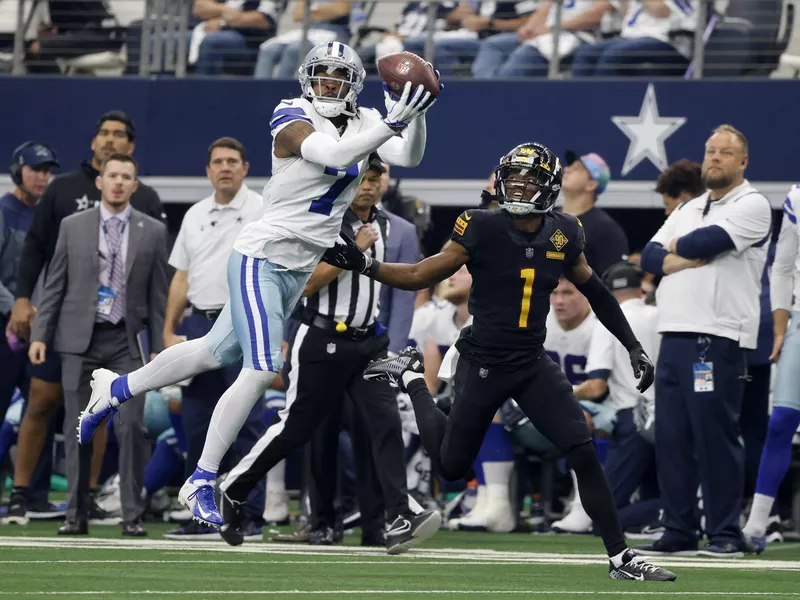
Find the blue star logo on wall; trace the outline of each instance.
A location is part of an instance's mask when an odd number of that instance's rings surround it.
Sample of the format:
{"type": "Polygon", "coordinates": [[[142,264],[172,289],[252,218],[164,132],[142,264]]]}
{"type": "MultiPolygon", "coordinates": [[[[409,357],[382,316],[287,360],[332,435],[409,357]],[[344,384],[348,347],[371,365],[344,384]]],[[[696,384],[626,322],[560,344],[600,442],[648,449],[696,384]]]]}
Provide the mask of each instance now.
{"type": "Polygon", "coordinates": [[[687,121],[686,117],[663,117],[659,115],[655,91],[653,84],[649,84],[638,116],[612,116],[611,120],[630,140],[629,146],[621,172],[622,177],[626,175],[645,159],[649,161],[661,171],[665,170],[669,164],[665,147],[665,141],[687,121]]]}

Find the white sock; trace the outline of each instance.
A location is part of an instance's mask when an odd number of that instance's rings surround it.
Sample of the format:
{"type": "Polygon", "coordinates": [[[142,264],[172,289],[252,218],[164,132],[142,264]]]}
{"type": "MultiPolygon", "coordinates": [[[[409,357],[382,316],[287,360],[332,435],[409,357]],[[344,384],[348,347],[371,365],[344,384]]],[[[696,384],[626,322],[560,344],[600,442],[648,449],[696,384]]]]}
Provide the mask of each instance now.
{"type": "Polygon", "coordinates": [[[770,515],[774,501],[774,498],[761,494],[756,493],[753,498],[752,506],[750,514],[746,524],[743,529],[747,536],[763,537],[766,533],[770,515]]]}
{"type": "Polygon", "coordinates": [[[279,493],[281,494],[285,492],[285,478],[286,464],[285,459],[280,461],[268,472],[266,482],[266,493],[279,493]]]}
{"type": "Polygon", "coordinates": [[[615,556],[610,557],[610,560],[614,567],[618,567],[625,563],[624,557],[628,550],[627,548],[615,556]]]}
{"type": "Polygon", "coordinates": [[[235,440],[240,430],[254,406],[262,397],[266,389],[275,377],[276,373],[265,371],[258,371],[251,368],[243,368],[236,380],[225,392],[220,398],[215,407],[208,430],[203,452],[197,466],[208,471],[217,472],[220,462],[229,448],[235,440]]]}
{"type": "Polygon", "coordinates": [[[402,374],[401,379],[404,387],[407,388],[411,381],[418,379],[424,379],[424,374],[417,373],[410,371],[406,371],[402,374]]]}
{"type": "Polygon", "coordinates": [[[509,493],[510,481],[514,466],[513,460],[506,462],[482,462],[487,492],[487,512],[491,510],[493,506],[498,504],[505,505],[509,505],[509,493]]]}
{"type": "Polygon", "coordinates": [[[219,369],[222,365],[213,355],[203,338],[193,340],[181,343],[166,349],[160,353],[151,361],[141,368],[129,374],[127,381],[132,395],[136,395],[182,381],[200,373],[211,370],[219,369]]]}

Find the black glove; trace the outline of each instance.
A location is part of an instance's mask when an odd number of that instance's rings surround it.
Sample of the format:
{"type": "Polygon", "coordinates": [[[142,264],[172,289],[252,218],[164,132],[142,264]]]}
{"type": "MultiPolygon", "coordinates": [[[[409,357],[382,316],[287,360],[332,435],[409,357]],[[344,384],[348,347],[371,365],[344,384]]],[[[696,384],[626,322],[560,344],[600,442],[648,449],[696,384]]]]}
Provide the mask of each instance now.
{"type": "Polygon", "coordinates": [[[638,346],[630,351],[629,354],[634,373],[639,381],[637,388],[641,393],[645,392],[654,382],[654,366],[653,364],[641,346],[638,346]]]}
{"type": "Polygon", "coordinates": [[[339,237],[333,247],[326,250],[321,259],[322,261],[342,269],[364,273],[369,265],[368,257],[362,253],[352,238],[343,232],[340,232],[339,237]]]}

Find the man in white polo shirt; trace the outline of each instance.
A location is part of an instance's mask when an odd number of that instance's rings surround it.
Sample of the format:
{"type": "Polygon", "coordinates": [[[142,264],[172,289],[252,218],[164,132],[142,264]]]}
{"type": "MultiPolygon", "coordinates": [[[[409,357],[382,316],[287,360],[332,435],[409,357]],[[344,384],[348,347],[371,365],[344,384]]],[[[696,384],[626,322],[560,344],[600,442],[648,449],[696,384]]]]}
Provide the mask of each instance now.
{"type": "Polygon", "coordinates": [[[760,282],[766,260],[771,227],[771,204],[743,178],[748,161],[747,138],[730,125],[721,125],[706,143],[702,172],[704,185],[709,191],[676,209],[642,252],[642,268],[664,277],[656,293],[659,310],[658,329],[663,338],[656,373],[656,452],[666,531],[660,540],[638,549],[649,554],[696,553],[700,524],[695,514],[698,474],[701,485],[709,544],[697,554],[720,557],[742,557],[744,545],[739,519],[744,477],[744,450],[740,441],[738,425],[746,373],[745,350],[756,348],[760,311],[760,282]]]}
{"type": "MultiPolygon", "coordinates": [[[[209,146],[206,172],[214,190],[211,195],[193,205],[184,217],[168,263],[176,269],[170,287],[163,336],[165,348],[189,340],[200,338],[209,332],[229,297],[227,278],[227,263],[234,241],[244,226],[260,219],[264,212],[262,196],[248,188],[244,181],[249,167],[244,146],[234,138],[219,138],[209,146]],[[191,314],[183,317],[187,306],[191,314]]],[[[202,451],[213,410],[219,398],[238,376],[242,364],[240,360],[232,365],[196,375],[184,390],[181,404],[182,420],[186,436],[186,460],[187,476],[191,475],[202,451]]],[[[250,414],[234,445],[235,459],[245,456],[266,429],[263,420],[264,404],[259,401],[250,414]]],[[[248,539],[260,539],[262,515],[265,503],[264,486],[262,481],[249,497],[245,508],[248,539]]],[[[166,535],[169,539],[221,539],[216,529],[191,521],[166,535]]]]}

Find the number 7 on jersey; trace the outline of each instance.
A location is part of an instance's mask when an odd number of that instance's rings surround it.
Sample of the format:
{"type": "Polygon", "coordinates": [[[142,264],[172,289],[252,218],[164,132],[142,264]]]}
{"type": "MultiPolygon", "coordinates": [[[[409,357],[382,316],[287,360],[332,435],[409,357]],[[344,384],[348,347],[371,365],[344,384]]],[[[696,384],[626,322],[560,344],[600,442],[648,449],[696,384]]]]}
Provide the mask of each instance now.
{"type": "Polygon", "coordinates": [[[527,328],[528,324],[528,320],[535,276],[535,269],[531,268],[527,268],[520,271],[520,276],[523,281],[523,288],[519,321],[519,328],[527,328]]]}
{"type": "Polygon", "coordinates": [[[335,201],[350,184],[358,177],[359,171],[359,165],[355,164],[350,166],[346,171],[340,171],[334,168],[328,167],[324,167],[324,173],[327,175],[340,176],[333,184],[320,198],[312,201],[308,211],[326,216],[330,216],[335,201]]]}

